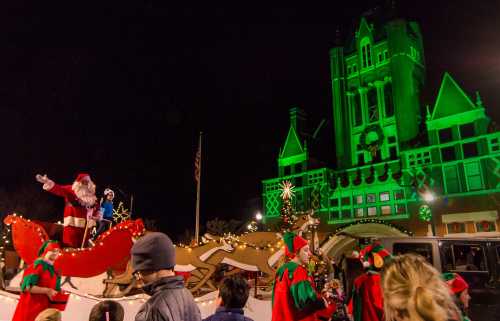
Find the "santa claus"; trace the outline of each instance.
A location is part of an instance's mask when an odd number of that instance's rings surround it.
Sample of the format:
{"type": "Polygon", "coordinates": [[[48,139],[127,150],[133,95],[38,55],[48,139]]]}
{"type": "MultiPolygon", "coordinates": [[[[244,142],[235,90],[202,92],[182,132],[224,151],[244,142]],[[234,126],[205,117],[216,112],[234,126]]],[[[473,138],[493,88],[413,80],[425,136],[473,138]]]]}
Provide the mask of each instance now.
{"type": "Polygon", "coordinates": [[[100,216],[100,208],[95,193],[96,187],[87,173],[80,173],[72,185],[59,185],[47,177],[47,175],[36,175],[37,181],[44,184],[43,189],[65,199],[64,218],[63,243],[65,247],[79,248],[83,243],[84,234],[87,224],[87,220],[93,218],[100,216]]]}

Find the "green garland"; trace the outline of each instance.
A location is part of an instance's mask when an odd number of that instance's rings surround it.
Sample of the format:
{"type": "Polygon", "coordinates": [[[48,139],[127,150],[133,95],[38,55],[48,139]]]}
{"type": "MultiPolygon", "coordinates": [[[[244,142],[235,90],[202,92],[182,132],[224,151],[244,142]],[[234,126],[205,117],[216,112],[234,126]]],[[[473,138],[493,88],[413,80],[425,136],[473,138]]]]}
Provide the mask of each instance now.
{"type": "Polygon", "coordinates": [[[384,138],[384,134],[382,129],[379,124],[373,124],[366,127],[365,128],[361,134],[360,139],[360,145],[363,150],[370,151],[370,147],[376,146],[380,146],[383,144],[384,138]],[[367,144],[366,139],[368,134],[373,131],[376,132],[377,136],[377,140],[376,140],[370,144],[367,144]]]}

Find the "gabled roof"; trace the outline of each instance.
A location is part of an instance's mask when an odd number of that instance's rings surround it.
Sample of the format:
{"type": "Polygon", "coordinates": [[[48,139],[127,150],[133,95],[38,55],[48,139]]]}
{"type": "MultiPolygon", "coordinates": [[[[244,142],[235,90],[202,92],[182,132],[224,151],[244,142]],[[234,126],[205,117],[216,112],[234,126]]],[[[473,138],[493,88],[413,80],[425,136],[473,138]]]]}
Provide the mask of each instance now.
{"type": "Polygon", "coordinates": [[[445,72],[441,85],[434,107],[431,120],[433,120],[459,114],[477,109],[475,105],[448,73],[445,72]]]}
{"type": "Polygon", "coordinates": [[[368,36],[371,38],[372,38],[371,32],[372,34],[372,29],[365,18],[366,17],[362,17],[358,31],[358,39],[362,39],[363,37],[368,36]]]}
{"type": "Polygon", "coordinates": [[[294,127],[292,126],[291,125],[285,142],[284,147],[280,155],[280,158],[285,158],[295,156],[304,153],[304,150],[301,142],[300,141],[299,137],[294,127]]]}

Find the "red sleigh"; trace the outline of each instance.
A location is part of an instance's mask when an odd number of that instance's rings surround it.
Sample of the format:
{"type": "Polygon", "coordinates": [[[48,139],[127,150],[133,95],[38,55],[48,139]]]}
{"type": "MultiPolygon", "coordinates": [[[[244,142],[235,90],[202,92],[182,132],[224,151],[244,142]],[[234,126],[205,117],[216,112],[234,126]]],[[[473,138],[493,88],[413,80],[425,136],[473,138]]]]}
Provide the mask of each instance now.
{"type": "MultiPolygon", "coordinates": [[[[134,238],[137,238],[144,234],[145,230],[142,220],[138,219],[136,220],[130,220],[120,223],[104,233],[96,240],[95,246],[79,249],[63,249],[62,255],[58,259],[55,264],[55,268],[60,270],[62,275],[76,277],[90,277],[99,275],[109,270],[124,270],[130,257],[130,250],[132,246],[134,238]]],[[[29,220],[13,214],[8,216],[4,219],[4,223],[11,226],[13,245],[18,254],[27,264],[31,264],[37,257],[38,251],[43,242],[49,239],[47,232],[41,225],[29,220]]]]}

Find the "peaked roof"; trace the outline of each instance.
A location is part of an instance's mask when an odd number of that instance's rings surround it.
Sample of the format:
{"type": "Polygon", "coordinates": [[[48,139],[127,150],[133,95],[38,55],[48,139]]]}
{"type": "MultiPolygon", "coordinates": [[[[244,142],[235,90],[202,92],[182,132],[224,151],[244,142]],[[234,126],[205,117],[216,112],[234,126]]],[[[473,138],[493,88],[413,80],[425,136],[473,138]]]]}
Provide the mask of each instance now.
{"type": "Polygon", "coordinates": [[[294,126],[290,126],[290,127],[285,143],[282,153],[281,152],[280,158],[284,158],[298,155],[304,153],[304,150],[294,126]]]}
{"type": "Polygon", "coordinates": [[[371,38],[371,33],[372,31],[370,26],[364,16],[363,18],[362,16],[361,21],[359,26],[358,33],[359,37],[370,36],[371,38]]]}
{"type": "Polygon", "coordinates": [[[445,72],[434,108],[431,119],[432,120],[458,114],[477,109],[475,105],[448,73],[445,72]]]}

